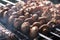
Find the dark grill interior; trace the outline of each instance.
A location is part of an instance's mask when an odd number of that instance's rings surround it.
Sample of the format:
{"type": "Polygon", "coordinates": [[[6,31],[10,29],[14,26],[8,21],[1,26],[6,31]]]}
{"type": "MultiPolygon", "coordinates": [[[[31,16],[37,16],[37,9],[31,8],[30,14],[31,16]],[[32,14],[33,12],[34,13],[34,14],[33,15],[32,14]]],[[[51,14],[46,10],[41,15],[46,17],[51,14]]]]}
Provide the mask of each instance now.
{"type": "MultiPolygon", "coordinates": [[[[15,27],[13,27],[13,24],[9,24],[7,23],[7,17],[5,17],[5,19],[2,19],[0,14],[0,26],[1,28],[0,28],[0,40],[33,40],[33,39],[30,38],[29,36],[26,35],[18,29],[16,29],[15,27]],[[6,34],[6,32],[9,34],[6,34]],[[3,31],[3,30],[5,30],[3,31]],[[2,33],[4,33],[2,34],[2,33]],[[5,31],[5,32],[4,31],[5,31]],[[13,36],[12,36],[13,35],[13,36]]],[[[38,35],[34,40],[60,40],[60,24],[58,24],[58,26],[53,29],[52,29],[53,31],[50,31],[49,33],[45,34],[42,33],[42,32],[39,32],[38,35]]],[[[12,11],[16,12],[16,10],[18,11],[18,9],[17,8],[11,8],[11,7],[14,7],[17,1],[18,2],[18,0],[8,0],[7,2],[6,0],[0,0],[0,6],[2,6],[0,9],[2,9],[2,7],[5,7],[6,6],[6,7],[9,7],[9,9],[8,8],[6,9],[6,12],[8,10],[8,13],[11,11],[13,13],[12,11]],[[8,4],[8,3],[11,4],[10,6],[6,6],[6,4],[8,4]],[[14,9],[16,9],[15,11],[14,9]],[[11,10],[9,11],[9,10],[11,10]],[[11,7],[10,6],[11,6],[11,7]]],[[[21,7],[20,9],[23,8],[21,7]]],[[[1,11],[0,11],[1,14],[1,11]]],[[[23,1],[24,1],[24,0],[23,1]]],[[[4,11],[3,11],[4,12],[4,11]]],[[[8,15],[8,14],[7,14],[8,15]]],[[[16,14],[15,14],[16,15],[16,14]]],[[[9,16],[8,16],[9,17],[9,16]]],[[[13,22],[13,21],[12,21],[13,22]]]]}

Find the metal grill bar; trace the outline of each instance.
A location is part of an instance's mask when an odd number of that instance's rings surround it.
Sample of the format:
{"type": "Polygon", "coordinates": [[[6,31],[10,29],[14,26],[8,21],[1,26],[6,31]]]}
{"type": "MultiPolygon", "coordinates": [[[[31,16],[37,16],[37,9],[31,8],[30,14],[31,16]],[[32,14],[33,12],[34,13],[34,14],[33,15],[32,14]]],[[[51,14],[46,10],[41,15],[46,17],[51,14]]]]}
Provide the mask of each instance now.
{"type": "Polygon", "coordinates": [[[22,1],[20,0],[15,0],[18,1],[22,1]]]}
{"type": "Polygon", "coordinates": [[[22,33],[18,31],[17,32],[22,35],[27,39],[29,39],[27,36],[22,33]]]}
{"type": "Polygon", "coordinates": [[[16,34],[14,35],[19,39],[17,40],[21,40],[16,34]]]}
{"type": "Polygon", "coordinates": [[[7,0],[2,0],[4,1],[11,4],[15,5],[15,3],[13,3],[7,0]]]}
{"type": "Polygon", "coordinates": [[[39,32],[39,36],[40,36],[48,40],[52,40],[52,39],[40,33],[39,32]]]}
{"type": "Polygon", "coordinates": [[[30,39],[25,35],[24,34],[17,30],[16,29],[14,33],[19,37],[23,36],[25,39],[30,39]],[[21,35],[21,36],[18,36],[21,35]],[[17,34],[16,33],[17,33],[17,34]],[[19,35],[18,35],[19,34],[19,35]]]}
{"type": "Polygon", "coordinates": [[[58,28],[55,29],[58,31],[60,31],[60,29],[58,28]]]}
{"type": "MultiPolygon", "coordinates": [[[[10,4],[15,5],[16,2],[21,2],[24,3],[20,0],[14,0],[15,2],[12,2],[12,0],[0,0],[0,3],[5,5],[5,4],[9,3],[10,4]]],[[[2,6],[3,6],[3,5],[2,4],[2,6]]]]}
{"type": "Polygon", "coordinates": [[[60,35],[57,34],[53,32],[49,32],[52,34],[60,38],[60,35]]]}
{"type": "Polygon", "coordinates": [[[18,2],[19,1],[13,0],[7,0],[14,3],[18,2]]]}
{"type": "Polygon", "coordinates": [[[0,3],[5,4],[6,4],[8,3],[2,0],[0,0],[0,3]]]}
{"type": "Polygon", "coordinates": [[[0,6],[6,6],[4,4],[0,3],[0,6]]]}

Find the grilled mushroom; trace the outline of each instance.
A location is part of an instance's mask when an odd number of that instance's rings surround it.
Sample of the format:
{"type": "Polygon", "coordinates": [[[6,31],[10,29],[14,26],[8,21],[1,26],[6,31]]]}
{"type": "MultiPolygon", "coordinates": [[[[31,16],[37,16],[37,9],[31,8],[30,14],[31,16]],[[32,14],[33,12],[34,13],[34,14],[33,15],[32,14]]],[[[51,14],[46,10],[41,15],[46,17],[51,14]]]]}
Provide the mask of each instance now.
{"type": "Polygon", "coordinates": [[[37,26],[33,26],[30,30],[30,37],[33,38],[37,37],[38,33],[38,29],[39,30],[37,26]]]}
{"type": "Polygon", "coordinates": [[[21,31],[26,34],[29,34],[30,24],[29,22],[24,22],[21,26],[21,31]]]}
{"type": "Polygon", "coordinates": [[[40,25],[39,32],[40,32],[44,34],[49,33],[51,29],[50,29],[49,25],[45,24],[44,23],[41,27],[40,25]]]}

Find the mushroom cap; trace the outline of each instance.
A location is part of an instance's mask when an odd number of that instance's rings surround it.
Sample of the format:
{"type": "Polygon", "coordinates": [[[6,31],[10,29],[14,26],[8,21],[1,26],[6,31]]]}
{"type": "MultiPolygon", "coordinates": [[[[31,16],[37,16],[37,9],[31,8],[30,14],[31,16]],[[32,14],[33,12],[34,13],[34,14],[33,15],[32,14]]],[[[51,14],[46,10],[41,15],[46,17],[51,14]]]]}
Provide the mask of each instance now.
{"type": "Polygon", "coordinates": [[[33,38],[37,37],[38,31],[38,27],[37,26],[33,26],[30,30],[30,37],[33,38]]]}

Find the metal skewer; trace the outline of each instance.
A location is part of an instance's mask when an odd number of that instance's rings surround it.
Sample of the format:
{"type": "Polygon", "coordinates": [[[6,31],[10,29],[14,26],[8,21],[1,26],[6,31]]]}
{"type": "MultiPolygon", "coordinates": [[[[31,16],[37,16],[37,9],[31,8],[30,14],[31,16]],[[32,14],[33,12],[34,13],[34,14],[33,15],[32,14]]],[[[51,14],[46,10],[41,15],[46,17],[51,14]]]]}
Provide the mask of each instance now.
{"type": "Polygon", "coordinates": [[[40,36],[48,40],[52,40],[52,39],[40,33],[39,34],[40,36]]]}
{"type": "Polygon", "coordinates": [[[7,0],[2,0],[4,1],[11,4],[15,5],[15,3],[13,3],[7,0]]]}

